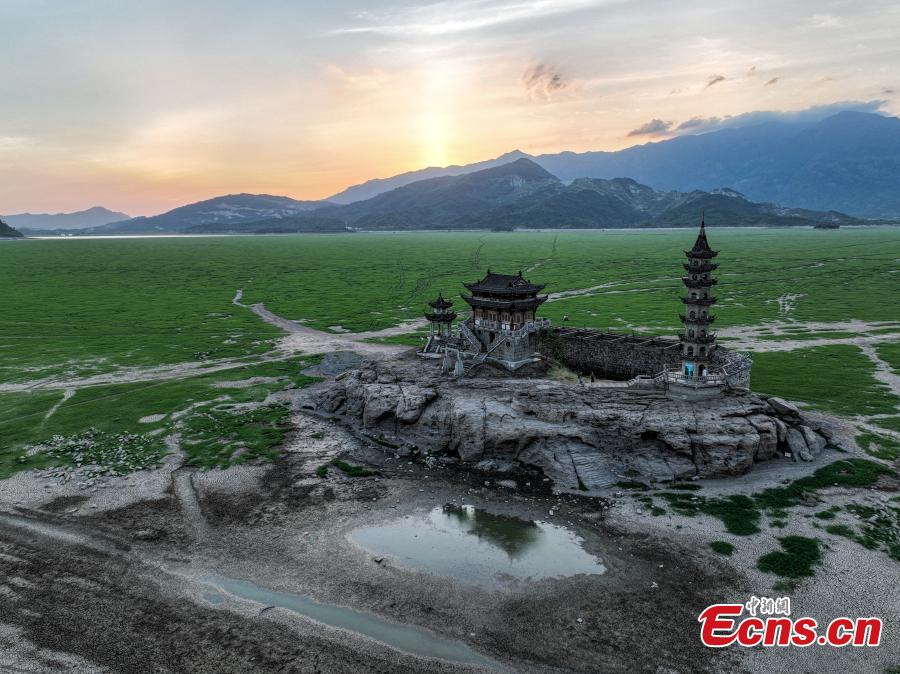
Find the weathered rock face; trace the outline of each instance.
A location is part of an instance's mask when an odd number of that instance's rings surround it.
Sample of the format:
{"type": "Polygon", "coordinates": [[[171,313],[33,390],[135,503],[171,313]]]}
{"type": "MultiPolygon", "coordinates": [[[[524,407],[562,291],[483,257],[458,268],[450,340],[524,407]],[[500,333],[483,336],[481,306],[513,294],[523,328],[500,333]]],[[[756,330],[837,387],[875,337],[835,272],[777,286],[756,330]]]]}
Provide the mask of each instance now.
{"type": "Polygon", "coordinates": [[[824,437],[801,423],[799,412],[778,402],[778,407],[753,394],[730,394],[697,403],[667,398],[662,392],[586,387],[551,380],[478,377],[456,381],[440,375],[434,363],[408,356],[394,361],[373,362],[301,393],[301,403],[340,417],[364,431],[399,446],[414,446],[424,452],[451,455],[471,464],[515,461],[538,468],[562,487],[599,487],[613,483],[629,470],[648,478],[662,480],[732,475],[748,471],[754,463],[789,451],[798,460],[811,460],[826,444],[824,437]]]}

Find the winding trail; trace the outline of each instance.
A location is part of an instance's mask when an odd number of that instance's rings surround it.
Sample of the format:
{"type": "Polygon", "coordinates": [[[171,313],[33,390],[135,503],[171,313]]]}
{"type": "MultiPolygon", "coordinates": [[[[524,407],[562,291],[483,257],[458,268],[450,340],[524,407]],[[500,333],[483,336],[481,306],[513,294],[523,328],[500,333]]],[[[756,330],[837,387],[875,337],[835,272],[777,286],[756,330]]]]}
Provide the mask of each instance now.
{"type": "MultiPolygon", "coordinates": [[[[52,377],[21,383],[0,384],[0,393],[62,390],[68,392],[66,401],[80,388],[101,385],[148,382],[163,382],[229,370],[257,364],[281,361],[300,354],[310,355],[332,351],[353,351],[371,358],[389,357],[409,349],[409,346],[372,343],[365,340],[382,338],[409,333],[428,323],[423,317],[381,330],[353,333],[330,333],[317,330],[273,313],[261,303],[248,306],[242,303],[242,289],[238,289],[231,303],[250,310],[266,322],[288,333],[281,337],[273,350],[252,358],[192,361],[149,367],[123,367],[114,371],[80,378],[66,379],[52,377]]],[[[48,418],[65,401],[61,401],[47,414],[48,418]]]]}
{"type": "Polygon", "coordinates": [[[73,388],[68,388],[64,390],[62,398],[52,407],[48,411],[44,417],[44,421],[48,420],[59,408],[63,404],[68,400],[75,395],[77,389],[73,388]]]}
{"type": "MultiPolygon", "coordinates": [[[[895,373],[889,363],[880,358],[875,348],[870,343],[857,345],[875,365],[875,371],[874,375],[877,380],[887,385],[895,396],[900,397],[900,374],[895,373]]],[[[894,337],[900,337],[899,334],[894,337]]]]}

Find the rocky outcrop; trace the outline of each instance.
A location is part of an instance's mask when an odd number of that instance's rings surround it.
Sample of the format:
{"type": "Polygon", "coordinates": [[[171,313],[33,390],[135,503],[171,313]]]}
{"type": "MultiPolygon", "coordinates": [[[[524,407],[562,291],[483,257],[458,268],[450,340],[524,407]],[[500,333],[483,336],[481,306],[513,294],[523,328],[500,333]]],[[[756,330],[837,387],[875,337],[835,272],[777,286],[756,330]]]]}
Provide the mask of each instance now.
{"type": "Polygon", "coordinates": [[[790,453],[796,460],[811,460],[827,444],[824,437],[804,423],[798,409],[783,401],[772,402],[751,393],[732,393],[699,402],[670,399],[662,391],[638,391],[621,388],[585,387],[543,378],[495,378],[487,376],[454,380],[441,375],[434,362],[410,356],[396,360],[372,362],[298,394],[301,405],[340,417],[369,435],[382,439],[386,444],[449,456],[474,465],[508,465],[511,460],[540,470],[562,487],[601,487],[636,473],[648,479],[664,480],[734,475],[749,471],[755,462],[790,453]]]}

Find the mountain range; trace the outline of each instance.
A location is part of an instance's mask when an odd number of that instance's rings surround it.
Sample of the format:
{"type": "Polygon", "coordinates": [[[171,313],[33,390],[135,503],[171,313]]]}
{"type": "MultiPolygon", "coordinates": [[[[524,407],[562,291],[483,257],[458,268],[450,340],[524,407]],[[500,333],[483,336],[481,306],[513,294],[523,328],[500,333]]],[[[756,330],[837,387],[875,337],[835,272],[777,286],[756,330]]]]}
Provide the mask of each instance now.
{"type": "Polygon", "coordinates": [[[861,224],[857,218],[900,218],[900,118],[847,110],[817,118],[772,115],[754,123],[636,146],[615,152],[566,152],[533,156],[516,151],[476,164],[419,170],[354,186],[324,201],[301,201],[282,196],[245,194],[227,195],[179,207],[160,215],[134,218],[98,207],[71,214],[6,216],[9,223],[27,231],[48,230],[96,234],[330,232],[352,229],[504,229],[519,228],[674,226],[694,224],[701,209],[719,225],[861,224]]]}
{"type": "Polygon", "coordinates": [[[859,220],[840,213],[787,208],[767,203],[754,203],[732,189],[687,192],[659,191],[628,178],[604,179],[579,178],[567,184],[528,158],[461,175],[430,178],[399,187],[366,200],[343,205],[326,202],[301,202],[265,195],[242,195],[223,197],[185,206],[156,217],[137,218],[92,229],[93,234],[330,232],[354,230],[486,229],[545,228],[598,228],[690,226],[696,224],[701,212],[707,213],[707,220],[721,226],[775,225],[862,224],[859,220]]]}
{"type": "Polygon", "coordinates": [[[565,152],[532,156],[517,150],[487,162],[443,168],[429,168],[371,181],[347,189],[327,199],[340,205],[371,198],[398,187],[429,178],[465,174],[528,157],[565,183],[579,178],[615,178],[623,175],[662,191],[714,190],[723,186],[743,193],[748,199],[820,210],[836,210],[867,218],[900,218],[900,119],[878,114],[846,110],[819,120],[801,121],[790,117],[695,135],[686,135],[612,152],[565,152]]]}
{"type": "Polygon", "coordinates": [[[127,214],[113,211],[98,206],[84,210],[70,213],[42,214],[25,213],[2,216],[8,224],[19,229],[36,230],[72,230],[100,226],[129,219],[127,214]]]}

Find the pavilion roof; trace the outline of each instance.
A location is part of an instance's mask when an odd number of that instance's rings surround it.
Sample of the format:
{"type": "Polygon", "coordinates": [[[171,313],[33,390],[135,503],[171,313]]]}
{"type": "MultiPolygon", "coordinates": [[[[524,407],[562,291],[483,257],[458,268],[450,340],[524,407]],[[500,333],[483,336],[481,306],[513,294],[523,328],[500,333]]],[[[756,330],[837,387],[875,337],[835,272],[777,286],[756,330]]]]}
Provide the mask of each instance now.
{"type": "Polygon", "coordinates": [[[444,298],[440,292],[438,298],[428,303],[432,308],[439,309],[445,309],[449,308],[453,306],[453,302],[444,298]]]}
{"type": "Polygon", "coordinates": [[[546,285],[534,284],[523,278],[521,270],[517,275],[500,274],[494,273],[488,270],[486,275],[481,280],[468,284],[464,284],[466,288],[473,292],[529,294],[538,292],[543,289],[546,285]]]}

